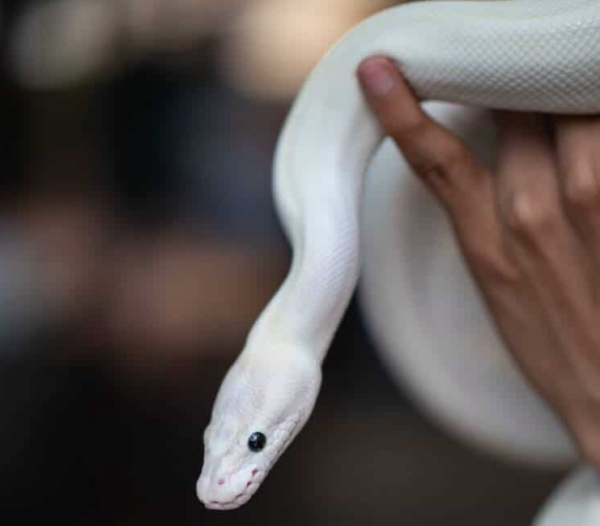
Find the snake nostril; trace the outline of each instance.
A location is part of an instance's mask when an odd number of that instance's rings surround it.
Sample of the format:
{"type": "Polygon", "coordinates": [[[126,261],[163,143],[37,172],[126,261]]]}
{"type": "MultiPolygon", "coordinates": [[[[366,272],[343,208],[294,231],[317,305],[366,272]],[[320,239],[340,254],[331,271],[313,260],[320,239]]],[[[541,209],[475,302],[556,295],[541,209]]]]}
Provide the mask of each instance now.
{"type": "Polygon", "coordinates": [[[217,482],[218,482],[218,485],[224,485],[225,483],[225,479],[223,478],[219,478],[217,482]]]}

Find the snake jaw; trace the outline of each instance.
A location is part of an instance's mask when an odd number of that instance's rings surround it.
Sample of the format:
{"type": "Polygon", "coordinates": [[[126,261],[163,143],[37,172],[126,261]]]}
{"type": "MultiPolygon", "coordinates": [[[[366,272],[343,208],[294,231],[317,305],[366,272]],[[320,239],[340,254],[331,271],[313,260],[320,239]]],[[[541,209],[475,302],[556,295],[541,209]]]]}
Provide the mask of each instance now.
{"type": "Polygon", "coordinates": [[[270,434],[271,441],[257,462],[249,462],[246,457],[239,457],[235,463],[232,457],[215,458],[212,454],[207,457],[202,473],[197,482],[196,487],[197,496],[207,509],[222,511],[236,509],[247,503],[257,491],[275,463],[286,449],[298,432],[304,419],[301,413],[287,419],[270,434]],[[238,468],[231,470],[231,466],[237,464],[238,468]]]}
{"type": "Polygon", "coordinates": [[[197,482],[196,488],[197,496],[207,509],[222,511],[236,509],[247,503],[258,490],[272,467],[284,451],[291,440],[295,426],[291,428],[285,426],[274,434],[275,439],[267,451],[263,459],[264,465],[260,467],[255,464],[247,465],[233,472],[233,474],[228,476],[223,475],[224,471],[220,466],[222,462],[218,462],[219,469],[204,470],[197,482]]]}
{"type": "Polygon", "coordinates": [[[204,504],[207,509],[216,510],[229,510],[238,508],[247,503],[256,492],[265,478],[268,472],[255,467],[249,471],[245,469],[236,473],[227,480],[223,479],[218,479],[216,488],[214,484],[214,478],[210,476],[201,476],[198,480],[196,487],[198,497],[204,504]]]}
{"type": "Polygon", "coordinates": [[[209,424],[204,433],[204,463],[196,487],[198,498],[208,509],[227,510],[239,507],[249,501],[279,458],[287,448],[306,422],[312,410],[319,390],[321,374],[320,364],[303,352],[272,353],[268,355],[253,355],[256,363],[249,364],[247,348],[227,373],[217,396],[209,424]],[[295,370],[296,380],[292,383],[284,375],[276,374],[277,370],[295,370]],[[253,447],[250,439],[256,434],[264,435],[261,447],[253,447]]]}

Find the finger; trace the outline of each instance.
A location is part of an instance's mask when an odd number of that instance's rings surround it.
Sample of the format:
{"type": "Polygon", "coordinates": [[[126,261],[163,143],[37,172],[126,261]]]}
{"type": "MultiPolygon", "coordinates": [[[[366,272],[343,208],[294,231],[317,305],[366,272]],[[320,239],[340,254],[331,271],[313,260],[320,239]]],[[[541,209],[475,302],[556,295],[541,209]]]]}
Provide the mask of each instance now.
{"type": "Polygon", "coordinates": [[[485,169],[469,151],[463,142],[449,131],[432,120],[422,109],[417,99],[392,62],[382,57],[374,57],[363,62],[359,67],[358,74],[367,101],[385,131],[396,143],[415,172],[433,192],[442,204],[452,209],[464,204],[465,200],[473,200],[481,185],[489,184],[489,175],[485,169]]]}
{"type": "Polygon", "coordinates": [[[545,212],[544,216],[560,212],[557,187],[555,179],[555,167],[554,154],[545,119],[542,115],[506,112],[497,112],[498,136],[498,148],[495,183],[497,191],[499,211],[505,225],[511,230],[518,231],[524,218],[522,214],[527,212],[530,204],[535,207],[535,211],[540,213],[545,212]]]}
{"type": "Polygon", "coordinates": [[[538,297],[523,277],[522,272],[506,254],[502,227],[497,214],[495,188],[491,176],[476,160],[461,141],[428,117],[422,110],[416,98],[391,63],[380,57],[363,63],[359,69],[359,76],[368,102],[388,135],[394,139],[409,163],[447,209],[465,256],[501,333],[534,383],[552,400],[557,394],[572,390],[568,382],[572,375],[564,375],[549,386],[548,378],[555,378],[569,369],[569,363],[560,350],[552,332],[548,330],[548,322],[538,297]],[[546,351],[532,353],[530,349],[546,351]]]}
{"type": "Polygon", "coordinates": [[[496,198],[491,176],[482,169],[461,142],[427,116],[394,67],[383,59],[376,59],[363,64],[359,70],[359,76],[366,92],[366,98],[385,130],[396,142],[413,168],[424,180],[448,210],[464,254],[501,334],[507,340],[508,346],[519,358],[519,362],[534,383],[546,393],[567,390],[554,384],[554,391],[549,388],[547,378],[555,378],[558,372],[568,369],[565,358],[552,350],[556,345],[536,296],[531,291],[515,263],[508,258],[505,250],[502,230],[496,210],[496,198]],[[531,353],[530,349],[546,349],[547,354],[531,353]],[[452,162],[448,163],[447,151],[453,151],[452,162]]]}
{"type": "Polygon", "coordinates": [[[600,120],[597,116],[561,116],[554,119],[555,126],[556,148],[558,156],[559,177],[564,202],[567,213],[581,235],[584,246],[592,256],[597,271],[600,265],[600,120]]]}
{"type": "Polygon", "coordinates": [[[468,264],[484,287],[514,279],[514,268],[506,258],[503,250],[501,230],[494,209],[493,185],[488,171],[472,154],[462,141],[432,119],[422,109],[418,101],[393,64],[385,58],[377,57],[361,63],[358,73],[367,101],[387,134],[395,141],[411,167],[446,209],[468,264]]]}
{"type": "Polygon", "coordinates": [[[503,113],[499,118],[499,150],[496,183],[498,187],[499,209],[509,244],[517,262],[538,296],[552,330],[564,349],[574,349],[578,347],[573,340],[580,334],[588,334],[587,325],[592,322],[594,312],[590,261],[564,211],[558,185],[556,160],[546,120],[539,116],[503,113]]]}

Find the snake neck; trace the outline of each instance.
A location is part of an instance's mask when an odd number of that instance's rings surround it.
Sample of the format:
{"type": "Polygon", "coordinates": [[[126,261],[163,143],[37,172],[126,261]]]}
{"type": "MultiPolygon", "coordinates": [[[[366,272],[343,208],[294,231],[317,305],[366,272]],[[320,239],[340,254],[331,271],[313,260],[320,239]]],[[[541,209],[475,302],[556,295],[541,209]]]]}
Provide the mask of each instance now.
{"type": "Polygon", "coordinates": [[[320,363],[324,358],[356,287],[359,274],[360,252],[358,214],[360,191],[353,197],[333,196],[328,204],[319,205],[314,212],[307,212],[304,220],[289,226],[287,230],[293,253],[291,268],[283,283],[255,324],[249,336],[249,346],[253,348],[272,348],[274,342],[310,353],[320,363]],[[315,212],[324,206],[329,212],[323,216],[315,212]]]}
{"type": "Polygon", "coordinates": [[[345,100],[350,109],[342,118],[328,114],[322,98],[315,98],[299,113],[297,107],[294,111],[299,119],[290,118],[281,135],[275,163],[274,194],[278,212],[293,251],[291,268],[281,287],[258,319],[249,336],[249,346],[263,348],[270,342],[284,342],[304,350],[322,362],[356,288],[360,267],[360,209],[364,176],[367,164],[382,136],[377,123],[367,112],[355,79],[349,78],[345,88],[345,100]],[[304,134],[294,137],[298,126],[302,127],[306,118],[317,118],[322,124],[322,130],[333,140],[324,141],[322,135],[304,134]]]}

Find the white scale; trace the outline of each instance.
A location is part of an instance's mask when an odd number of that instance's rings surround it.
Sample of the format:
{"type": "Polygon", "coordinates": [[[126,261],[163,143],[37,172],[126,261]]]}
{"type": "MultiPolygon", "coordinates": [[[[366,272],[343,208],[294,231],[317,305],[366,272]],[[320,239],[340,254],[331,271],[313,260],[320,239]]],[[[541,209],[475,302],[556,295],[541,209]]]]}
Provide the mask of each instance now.
{"type": "MultiPolygon", "coordinates": [[[[479,448],[518,461],[545,466],[572,466],[578,460],[575,450],[564,429],[542,400],[529,386],[508,355],[489,318],[473,282],[463,262],[444,212],[419,182],[411,174],[392,143],[387,141],[374,159],[367,178],[363,223],[363,273],[358,292],[365,321],[383,361],[399,385],[428,416],[450,433],[479,448]],[[385,266],[377,263],[383,260],[389,262],[385,266]]],[[[533,526],[600,526],[600,486],[590,468],[577,472],[559,487],[540,512],[533,526]]],[[[489,162],[493,159],[494,128],[489,114],[476,110],[465,111],[449,104],[432,103],[426,107],[443,124],[458,120],[452,128],[470,142],[477,137],[479,157],[489,162]]]]}

